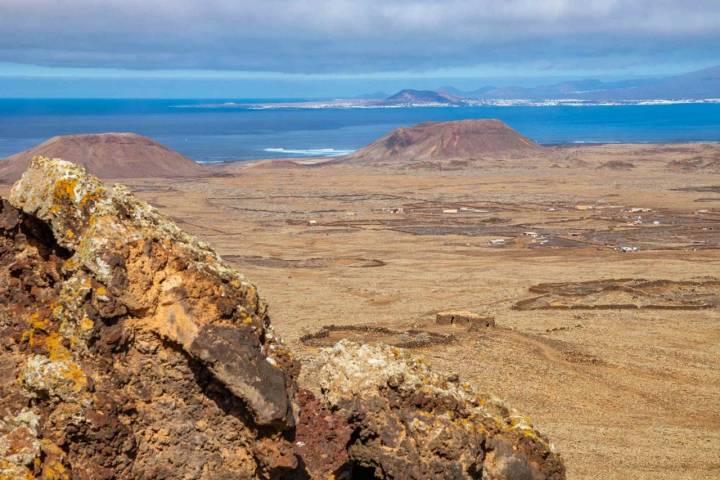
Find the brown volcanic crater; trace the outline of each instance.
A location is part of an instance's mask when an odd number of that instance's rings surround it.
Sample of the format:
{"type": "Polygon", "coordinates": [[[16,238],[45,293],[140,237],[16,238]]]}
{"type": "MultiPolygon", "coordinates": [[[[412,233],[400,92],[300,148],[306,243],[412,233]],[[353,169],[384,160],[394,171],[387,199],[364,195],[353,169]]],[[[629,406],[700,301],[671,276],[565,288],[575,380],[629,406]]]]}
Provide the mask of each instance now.
{"type": "Polygon", "coordinates": [[[395,164],[402,163],[416,163],[449,160],[471,160],[486,157],[523,157],[537,155],[543,152],[543,148],[511,128],[500,120],[485,119],[483,120],[468,120],[445,122],[428,122],[405,128],[399,128],[364,148],[346,157],[348,162],[375,163],[390,161],[395,164]]]}
{"type": "Polygon", "coordinates": [[[207,175],[208,171],[201,165],[147,137],[133,133],[104,133],[61,136],[53,137],[37,146],[11,156],[0,162],[0,179],[10,183],[17,180],[29,165],[32,158],[36,156],[43,156],[53,158],[61,158],[83,166],[91,173],[102,178],[137,178],[150,177],[163,178],[194,177],[207,175]]]}

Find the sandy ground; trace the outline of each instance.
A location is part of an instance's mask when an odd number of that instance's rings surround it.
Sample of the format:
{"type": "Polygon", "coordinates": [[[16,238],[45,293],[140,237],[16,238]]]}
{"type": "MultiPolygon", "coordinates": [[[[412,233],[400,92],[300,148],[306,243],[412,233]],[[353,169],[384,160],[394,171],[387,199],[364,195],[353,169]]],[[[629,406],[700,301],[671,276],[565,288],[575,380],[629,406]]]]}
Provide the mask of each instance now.
{"type": "Polygon", "coordinates": [[[474,169],[457,171],[387,170],[342,166],[236,169],[236,175],[204,179],[125,181],[141,196],[175,219],[184,229],[207,240],[229,261],[256,283],[271,307],[273,322],[280,334],[303,355],[312,355],[318,345],[300,339],[326,325],[369,325],[385,327],[401,333],[413,328],[452,334],[452,341],[413,349],[438,368],[459,374],[478,388],[493,393],[532,418],[564,455],[570,479],[720,479],[720,285],[712,279],[720,276],[720,176],[716,170],[685,168],[683,160],[720,158],[720,147],[613,146],[564,149],[555,152],[554,168],[545,161],[516,168],[474,169]],[[470,331],[462,327],[433,325],[436,311],[460,308],[495,317],[497,326],[470,331]],[[539,300],[546,309],[513,309],[516,303],[539,295],[528,288],[546,282],[570,282],[564,291],[555,286],[539,300]],[[666,282],[619,289],[616,279],[670,280],[666,282]],[[573,283],[606,280],[598,292],[588,293],[573,283]],[[607,162],[616,160],[632,164],[608,167],[607,162]]]}

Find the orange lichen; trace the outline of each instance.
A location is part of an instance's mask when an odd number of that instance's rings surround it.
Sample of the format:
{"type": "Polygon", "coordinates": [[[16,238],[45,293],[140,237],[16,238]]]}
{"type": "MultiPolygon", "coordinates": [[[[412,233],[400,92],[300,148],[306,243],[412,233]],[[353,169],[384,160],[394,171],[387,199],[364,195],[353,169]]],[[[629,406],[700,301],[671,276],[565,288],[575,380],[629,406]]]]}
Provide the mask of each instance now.
{"type": "MultiPolygon", "coordinates": [[[[39,313],[35,312],[28,318],[31,328],[23,333],[23,340],[27,341],[29,346],[33,348],[39,348],[45,351],[50,361],[55,362],[60,362],[64,364],[61,375],[64,379],[69,381],[72,390],[78,392],[84,389],[87,384],[87,379],[83,371],[76,363],[72,362],[72,352],[62,343],[66,340],[58,331],[50,331],[51,324],[49,319],[45,317],[41,317],[39,313]]],[[[80,328],[84,331],[91,330],[94,324],[88,317],[84,317],[80,323],[80,328]]],[[[77,340],[73,338],[69,340],[71,344],[76,343],[77,340]]]]}
{"type": "Polygon", "coordinates": [[[82,391],[87,385],[87,377],[79,366],[75,363],[70,362],[72,363],[68,363],[62,375],[63,377],[71,382],[73,391],[78,392],[82,391]]]}
{"type": "Polygon", "coordinates": [[[44,345],[44,340],[46,335],[50,330],[50,322],[48,318],[43,317],[42,318],[38,312],[35,312],[28,317],[28,322],[31,327],[22,334],[22,341],[27,342],[30,347],[32,348],[44,345]]]}
{"type": "Polygon", "coordinates": [[[46,438],[41,440],[41,448],[45,455],[44,464],[36,463],[36,471],[41,470],[42,467],[42,478],[64,479],[69,478],[67,470],[63,464],[63,460],[65,456],[65,452],[53,442],[46,438]]]}
{"type": "Polygon", "coordinates": [[[42,472],[42,478],[48,480],[69,480],[70,476],[68,472],[64,466],[59,462],[54,460],[50,460],[44,464],[42,472]]]}
{"type": "Polygon", "coordinates": [[[44,332],[48,332],[50,324],[49,318],[41,317],[39,312],[33,312],[28,319],[31,327],[35,330],[40,330],[44,332]]]}
{"type": "Polygon", "coordinates": [[[68,259],[63,266],[63,270],[66,271],[71,271],[75,269],[79,266],[78,260],[73,256],[68,259]]]}
{"type": "Polygon", "coordinates": [[[45,344],[50,360],[55,361],[63,361],[71,358],[71,353],[62,343],[63,338],[56,332],[52,332],[45,338],[45,344]]]}
{"type": "Polygon", "coordinates": [[[33,477],[30,472],[26,468],[18,466],[5,459],[0,459],[0,480],[32,480],[33,477]],[[18,474],[22,474],[22,477],[18,477],[18,474]]]}
{"type": "Polygon", "coordinates": [[[103,191],[101,188],[96,188],[93,192],[89,192],[84,195],[83,196],[78,204],[82,207],[86,206],[90,202],[95,203],[102,197],[103,191]]]}
{"type": "Polygon", "coordinates": [[[75,202],[75,189],[79,180],[72,178],[64,178],[59,180],[58,180],[55,186],[54,195],[55,200],[59,202],[62,201],[68,201],[75,202]]]}
{"type": "Polygon", "coordinates": [[[80,322],[80,329],[84,332],[91,330],[94,326],[94,322],[89,318],[90,317],[84,316],[80,322]]]}
{"type": "Polygon", "coordinates": [[[252,325],[253,323],[253,318],[245,312],[243,310],[240,314],[240,322],[244,325],[252,325]]]}

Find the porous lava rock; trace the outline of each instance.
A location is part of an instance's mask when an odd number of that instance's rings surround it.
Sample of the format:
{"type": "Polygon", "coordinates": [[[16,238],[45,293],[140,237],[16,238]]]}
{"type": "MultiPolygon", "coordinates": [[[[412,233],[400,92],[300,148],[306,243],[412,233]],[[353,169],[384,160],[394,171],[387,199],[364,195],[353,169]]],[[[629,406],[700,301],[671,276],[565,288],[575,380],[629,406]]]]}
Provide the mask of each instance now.
{"type": "Polygon", "coordinates": [[[382,344],[359,344],[342,340],[303,367],[301,383],[311,385],[311,389],[327,408],[346,418],[353,430],[347,451],[356,475],[364,474],[366,478],[401,479],[481,479],[489,480],[522,479],[532,480],[565,478],[565,472],[561,459],[547,439],[535,429],[529,420],[495,399],[477,393],[467,384],[459,383],[455,376],[447,377],[433,372],[425,363],[408,355],[400,349],[382,344]]]}
{"type": "Polygon", "coordinates": [[[271,328],[267,306],[251,283],[225,263],[208,245],[188,235],[146,203],[140,202],[121,185],[108,186],[70,162],[37,157],[0,207],[0,479],[202,479],[419,478],[558,479],[564,477],[561,459],[528,421],[495,402],[384,345],[369,346],[341,342],[309,363],[301,383],[299,365],[271,328]]]}
{"type": "Polygon", "coordinates": [[[225,264],[209,246],[186,234],[150,206],[135,199],[122,185],[107,186],[72,163],[36,157],[28,170],[11,191],[9,202],[3,200],[0,218],[0,324],[2,347],[0,406],[0,476],[34,475],[45,478],[154,478],[250,478],[278,476],[297,467],[297,459],[286,436],[293,430],[295,419],[293,399],[297,366],[271,329],[266,306],[252,284],[225,264]]]}

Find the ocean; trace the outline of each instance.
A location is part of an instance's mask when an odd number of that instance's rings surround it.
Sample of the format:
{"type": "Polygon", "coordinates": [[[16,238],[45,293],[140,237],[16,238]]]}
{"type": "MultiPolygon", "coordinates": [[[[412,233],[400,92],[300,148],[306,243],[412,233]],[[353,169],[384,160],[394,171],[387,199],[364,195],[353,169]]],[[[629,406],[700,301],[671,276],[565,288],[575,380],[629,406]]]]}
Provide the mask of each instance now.
{"type": "Polygon", "coordinates": [[[370,143],[394,128],[429,121],[444,121],[475,118],[498,118],[540,144],[651,142],[720,142],[720,104],[615,105],[611,106],[502,106],[379,108],[310,108],[286,109],[276,108],[254,109],[248,106],[256,102],[272,103],[288,100],[223,100],[179,99],[175,100],[21,99],[0,99],[0,159],[31,147],[55,135],[117,131],[129,131],[149,136],[197,161],[206,163],[269,158],[343,155],[370,143]],[[208,105],[233,101],[233,107],[221,108],[208,105]]]}

